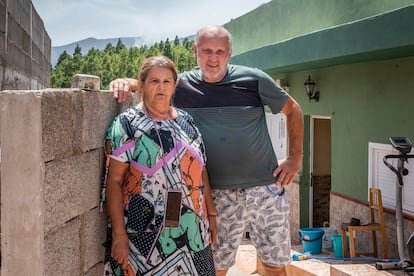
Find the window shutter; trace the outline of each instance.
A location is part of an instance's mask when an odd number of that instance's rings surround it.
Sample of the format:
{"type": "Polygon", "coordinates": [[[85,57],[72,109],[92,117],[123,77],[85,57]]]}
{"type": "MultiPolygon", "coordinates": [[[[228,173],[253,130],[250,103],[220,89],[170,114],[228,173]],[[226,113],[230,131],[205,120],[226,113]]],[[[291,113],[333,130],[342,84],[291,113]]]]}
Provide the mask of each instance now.
{"type": "Polygon", "coordinates": [[[287,142],[286,117],[283,113],[273,114],[266,111],[266,118],[267,126],[272,143],[275,152],[278,160],[285,159],[287,155],[287,142]]]}
{"type": "MultiPolygon", "coordinates": [[[[400,153],[388,144],[373,143],[369,143],[369,156],[368,160],[369,164],[368,169],[369,169],[368,178],[368,188],[372,187],[381,189],[383,202],[383,206],[395,209],[396,204],[395,201],[397,178],[396,174],[389,169],[383,162],[383,156],[390,154],[398,154],[400,153]]],[[[403,212],[413,215],[414,213],[414,200],[409,195],[414,195],[414,158],[404,163],[404,167],[408,169],[409,173],[403,177],[403,212]]],[[[396,169],[398,165],[398,159],[387,159],[396,169]]]]}

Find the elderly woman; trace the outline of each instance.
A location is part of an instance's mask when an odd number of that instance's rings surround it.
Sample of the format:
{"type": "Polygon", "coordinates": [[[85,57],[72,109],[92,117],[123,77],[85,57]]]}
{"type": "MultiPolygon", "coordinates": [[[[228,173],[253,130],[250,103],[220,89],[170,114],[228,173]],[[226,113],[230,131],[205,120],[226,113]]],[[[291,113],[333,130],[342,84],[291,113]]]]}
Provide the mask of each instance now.
{"type": "Polygon", "coordinates": [[[108,129],[106,143],[109,154],[105,190],[107,211],[109,215],[106,249],[104,275],[215,275],[210,242],[216,237],[215,214],[205,163],[206,159],[204,145],[199,131],[190,115],[185,111],[169,106],[177,83],[177,72],[174,63],[164,56],[149,57],[142,65],[138,78],[142,95],[142,102],[117,116],[108,129]]]}

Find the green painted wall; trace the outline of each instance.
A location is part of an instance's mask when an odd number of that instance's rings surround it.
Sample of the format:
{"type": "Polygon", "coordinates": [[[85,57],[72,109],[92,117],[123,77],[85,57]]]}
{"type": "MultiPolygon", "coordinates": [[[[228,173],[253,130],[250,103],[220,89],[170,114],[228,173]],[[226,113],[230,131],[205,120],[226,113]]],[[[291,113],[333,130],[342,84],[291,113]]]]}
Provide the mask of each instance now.
{"type": "MultiPolygon", "coordinates": [[[[414,141],[414,51],[412,56],[405,58],[337,66],[316,70],[305,71],[288,74],[275,75],[274,77],[286,80],[289,84],[290,93],[301,105],[306,119],[310,115],[331,116],[332,160],[332,191],[366,201],[367,197],[368,173],[368,142],[388,143],[388,136],[406,136],[414,141]],[[309,73],[316,82],[316,87],[320,92],[320,101],[310,103],[305,93],[303,84],[309,73]]],[[[309,163],[304,161],[303,176],[309,169],[309,163]]],[[[301,179],[301,184],[307,185],[306,179],[301,179]]],[[[304,152],[308,152],[308,148],[305,144],[304,152]]],[[[309,141],[309,137],[305,135],[305,141],[309,141]]],[[[304,159],[310,158],[308,154],[304,159]]]]}
{"type": "Polygon", "coordinates": [[[244,15],[229,22],[225,26],[233,35],[233,47],[234,55],[260,47],[265,45],[272,44],[317,31],[344,24],[364,18],[379,14],[412,4],[414,4],[414,0],[273,0],[244,15]]]}
{"type": "MultiPolygon", "coordinates": [[[[361,62],[375,60],[388,59],[409,56],[414,52],[414,10],[414,4],[392,11],[327,29],[320,30],[287,40],[257,48],[232,56],[231,62],[238,64],[243,64],[259,68],[273,74],[284,72],[296,72],[311,69],[327,67],[340,64],[361,62]]],[[[250,36],[247,32],[244,36],[250,36]]]]}

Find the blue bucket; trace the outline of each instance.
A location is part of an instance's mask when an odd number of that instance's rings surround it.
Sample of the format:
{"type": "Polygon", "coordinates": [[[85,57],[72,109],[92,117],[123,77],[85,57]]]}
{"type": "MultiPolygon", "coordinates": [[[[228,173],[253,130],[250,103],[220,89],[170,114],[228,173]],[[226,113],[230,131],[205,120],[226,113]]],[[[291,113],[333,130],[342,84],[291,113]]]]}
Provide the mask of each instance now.
{"type": "Polygon", "coordinates": [[[322,251],[322,238],[324,234],[324,230],[320,228],[303,228],[299,230],[300,232],[300,236],[302,241],[303,249],[304,253],[308,252],[312,254],[320,254],[322,251]]]}
{"type": "MultiPolygon", "coordinates": [[[[341,258],[343,257],[342,246],[342,236],[340,235],[334,235],[330,238],[332,239],[334,254],[335,257],[341,258]]],[[[348,252],[349,252],[349,238],[350,237],[346,236],[346,244],[348,252]]]]}

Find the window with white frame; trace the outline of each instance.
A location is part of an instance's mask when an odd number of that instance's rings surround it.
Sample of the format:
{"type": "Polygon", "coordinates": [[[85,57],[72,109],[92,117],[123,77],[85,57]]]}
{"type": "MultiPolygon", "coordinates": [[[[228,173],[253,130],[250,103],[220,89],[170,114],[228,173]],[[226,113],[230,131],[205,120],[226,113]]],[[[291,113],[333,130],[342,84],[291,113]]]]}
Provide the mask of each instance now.
{"type": "MultiPolygon", "coordinates": [[[[372,187],[381,189],[383,204],[386,207],[395,208],[396,204],[395,200],[396,194],[397,177],[395,173],[390,170],[383,162],[383,156],[391,154],[397,155],[400,153],[389,144],[373,143],[369,142],[369,156],[368,160],[369,164],[368,169],[369,169],[368,176],[368,188],[372,187]]],[[[404,162],[404,167],[408,169],[409,173],[403,179],[404,186],[403,187],[403,212],[409,214],[414,215],[414,201],[412,197],[414,193],[414,159],[408,159],[408,163],[404,162]]],[[[389,163],[393,165],[396,169],[398,165],[398,159],[388,159],[389,163]]]]}

